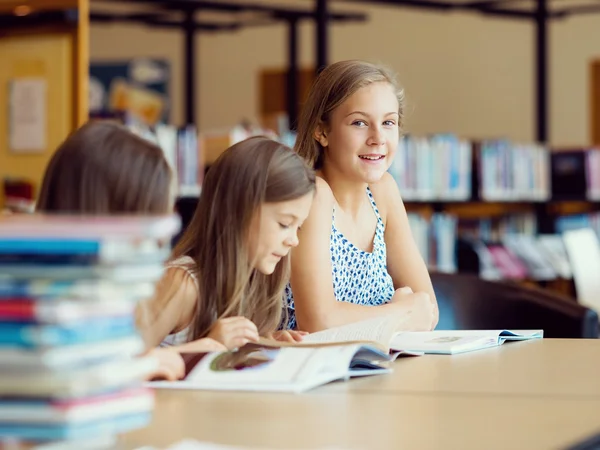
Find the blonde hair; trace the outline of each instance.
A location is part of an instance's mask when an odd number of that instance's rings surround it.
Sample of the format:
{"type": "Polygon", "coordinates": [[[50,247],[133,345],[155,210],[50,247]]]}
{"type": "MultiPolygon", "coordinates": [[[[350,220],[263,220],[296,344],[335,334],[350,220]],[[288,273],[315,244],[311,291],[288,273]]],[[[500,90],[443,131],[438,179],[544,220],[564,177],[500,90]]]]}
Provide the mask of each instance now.
{"type": "Polygon", "coordinates": [[[328,125],[331,113],[358,90],[373,83],[384,82],[388,83],[394,88],[399,106],[399,128],[403,125],[405,102],[404,90],[400,88],[393,74],[386,68],[363,61],[349,60],[335,63],[330,65],[323,70],[316,79],[310,91],[306,102],[303,106],[299,119],[297,139],[294,149],[313,169],[321,169],[323,162],[323,146],[314,138],[314,133],[318,126],[324,126],[328,125]]]}
{"type": "Polygon", "coordinates": [[[187,255],[193,259],[195,265],[191,269],[198,281],[199,294],[188,340],[195,340],[206,336],[217,319],[234,316],[243,316],[253,321],[261,334],[272,332],[280,326],[284,312],[283,291],[289,278],[290,266],[290,255],[283,258],[276,267],[272,275],[264,275],[253,268],[249,259],[247,244],[252,220],[262,203],[281,202],[297,199],[315,190],[315,173],[291,148],[272,140],[262,137],[253,137],[232,146],[223,153],[207,172],[198,205],[191,221],[173,252],[173,260],[187,255]]]}

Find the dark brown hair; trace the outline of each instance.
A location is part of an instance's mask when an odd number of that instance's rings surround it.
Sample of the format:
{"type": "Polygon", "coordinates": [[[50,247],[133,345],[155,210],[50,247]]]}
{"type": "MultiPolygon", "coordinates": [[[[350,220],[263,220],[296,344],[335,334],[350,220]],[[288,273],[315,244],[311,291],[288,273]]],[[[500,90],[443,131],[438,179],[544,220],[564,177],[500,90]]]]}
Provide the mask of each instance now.
{"type": "Polygon", "coordinates": [[[386,68],[362,61],[354,60],[335,62],[325,68],[316,79],[310,91],[306,102],[303,106],[299,119],[296,143],[294,147],[297,153],[304,158],[311,167],[318,169],[322,168],[324,150],[320,143],[316,140],[314,134],[318,126],[327,126],[329,122],[331,113],[358,90],[373,83],[382,82],[388,83],[394,88],[399,105],[399,127],[403,126],[405,103],[403,90],[398,85],[393,74],[386,68]]]}
{"type": "Polygon", "coordinates": [[[289,278],[290,264],[289,255],[280,261],[273,274],[267,276],[252,268],[248,257],[247,241],[252,219],[264,202],[284,202],[300,198],[315,191],[315,174],[297,154],[284,145],[264,137],[253,137],[234,145],[225,151],[208,171],[202,186],[202,193],[193,218],[173,252],[173,258],[188,256],[192,257],[199,285],[199,297],[189,339],[193,340],[206,336],[217,319],[232,316],[243,316],[253,321],[261,334],[275,331],[281,322],[283,309],[283,291],[289,278]]]}
{"type": "Polygon", "coordinates": [[[69,136],[54,153],[46,169],[36,208],[39,212],[84,214],[164,214],[169,213],[172,172],[160,147],[134,134],[120,124],[110,121],[91,121],[84,125],[69,136]]]}

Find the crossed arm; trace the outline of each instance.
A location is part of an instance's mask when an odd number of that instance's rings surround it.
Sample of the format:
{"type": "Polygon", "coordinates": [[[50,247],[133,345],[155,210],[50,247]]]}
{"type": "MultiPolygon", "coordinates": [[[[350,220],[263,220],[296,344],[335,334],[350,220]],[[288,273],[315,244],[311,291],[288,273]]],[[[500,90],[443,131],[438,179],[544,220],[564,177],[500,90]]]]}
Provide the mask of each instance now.
{"type": "Polygon", "coordinates": [[[408,326],[412,329],[421,330],[433,328],[437,322],[437,307],[428,306],[429,312],[423,311],[423,298],[427,297],[432,305],[437,305],[427,270],[412,237],[402,200],[393,179],[385,177],[373,191],[381,211],[386,221],[386,244],[388,248],[388,270],[393,279],[396,290],[407,285],[416,293],[396,292],[392,301],[384,305],[373,307],[337,301],[334,294],[330,253],[330,233],[332,222],[332,213],[335,200],[329,185],[322,178],[317,178],[317,190],[310,213],[299,234],[299,245],[292,252],[292,265],[291,284],[294,295],[295,312],[299,329],[313,332],[399,311],[414,312],[408,326]],[[396,191],[391,192],[390,179],[396,191]]]}

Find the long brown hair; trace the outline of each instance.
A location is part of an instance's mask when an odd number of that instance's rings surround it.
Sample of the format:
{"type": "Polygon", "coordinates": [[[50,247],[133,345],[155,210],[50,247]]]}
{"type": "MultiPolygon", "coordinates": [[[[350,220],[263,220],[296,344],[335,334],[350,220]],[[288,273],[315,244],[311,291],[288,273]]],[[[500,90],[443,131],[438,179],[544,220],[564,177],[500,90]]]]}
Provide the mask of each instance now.
{"type": "Polygon", "coordinates": [[[362,61],[354,60],[336,62],[328,66],[319,74],[311,88],[306,102],[303,106],[299,119],[297,139],[294,148],[297,153],[304,158],[311,167],[318,169],[322,168],[324,149],[315,138],[314,134],[318,126],[326,127],[329,122],[331,113],[358,90],[373,83],[382,82],[387,82],[394,88],[399,105],[399,126],[402,127],[405,107],[404,92],[398,85],[392,73],[386,68],[362,61]]]}
{"type": "Polygon", "coordinates": [[[130,132],[126,127],[111,121],[91,121],[84,125],[69,136],[54,153],[46,169],[37,204],[37,211],[56,213],[93,214],[165,214],[169,212],[172,175],[170,167],[160,147],[130,132]]]}
{"type": "Polygon", "coordinates": [[[234,145],[226,150],[209,169],[203,182],[202,191],[194,216],[173,252],[173,259],[189,255],[195,263],[191,269],[196,273],[199,285],[199,295],[194,318],[190,330],[189,340],[194,340],[206,336],[217,319],[234,316],[243,316],[253,321],[261,334],[275,331],[282,321],[283,306],[283,291],[289,278],[290,264],[289,255],[282,259],[272,275],[264,275],[251,267],[247,249],[247,241],[252,219],[263,203],[280,202],[295,200],[315,190],[315,174],[297,154],[284,145],[264,137],[253,137],[234,145]]]}

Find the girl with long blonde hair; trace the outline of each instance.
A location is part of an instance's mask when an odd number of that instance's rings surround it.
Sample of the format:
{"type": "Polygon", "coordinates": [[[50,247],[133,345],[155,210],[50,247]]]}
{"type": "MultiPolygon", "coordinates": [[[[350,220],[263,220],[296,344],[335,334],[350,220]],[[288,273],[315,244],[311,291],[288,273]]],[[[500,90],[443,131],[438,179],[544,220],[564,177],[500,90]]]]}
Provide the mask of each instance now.
{"type": "Polygon", "coordinates": [[[298,245],[297,232],[309,213],[315,191],[315,176],[313,170],[292,150],[277,142],[263,137],[253,137],[234,145],[225,151],[211,167],[205,177],[200,198],[194,216],[175,248],[165,276],[159,285],[156,297],[145,305],[145,310],[150,312],[151,321],[146,324],[146,334],[154,345],[172,345],[180,351],[193,350],[196,340],[210,337],[229,348],[238,348],[263,336],[285,340],[301,340],[303,332],[277,331],[286,320],[283,292],[289,278],[291,250],[298,245]]]}
{"type": "Polygon", "coordinates": [[[405,117],[404,93],[390,72],[382,67],[362,61],[340,61],[325,68],[316,79],[301,112],[295,149],[317,172],[317,189],[311,212],[300,235],[300,245],[293,253],[291,282],[286,290],[289,318],[287,326],[311,332],[397,311],[408,315],[407,329],[429,330],[435,327],[438,315],[435,295],[428,272],[411,232],[405,208],[397,185],[388,170],[396,152],[405,117]]]}

